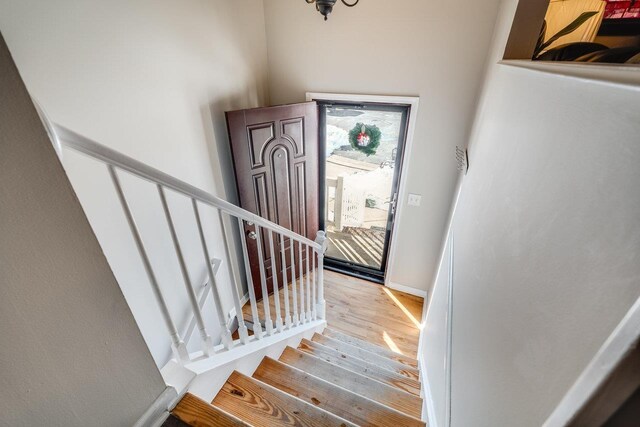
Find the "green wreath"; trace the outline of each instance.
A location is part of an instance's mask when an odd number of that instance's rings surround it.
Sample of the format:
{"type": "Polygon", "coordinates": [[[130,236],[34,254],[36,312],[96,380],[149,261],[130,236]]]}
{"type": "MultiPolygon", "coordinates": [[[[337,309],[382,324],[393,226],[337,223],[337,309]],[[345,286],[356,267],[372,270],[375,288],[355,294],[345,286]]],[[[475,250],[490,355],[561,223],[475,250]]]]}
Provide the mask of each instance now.
{"type": "Polygon", "coordinates": [[[354,149],[362,152],[369,156],[376,153],[378,146],[380,145],[381,133],[380,129],[375,125],[366,125],[362,123],[357,123],[355,127],[349,132],[349,140],[352,147],[354,149]]]}

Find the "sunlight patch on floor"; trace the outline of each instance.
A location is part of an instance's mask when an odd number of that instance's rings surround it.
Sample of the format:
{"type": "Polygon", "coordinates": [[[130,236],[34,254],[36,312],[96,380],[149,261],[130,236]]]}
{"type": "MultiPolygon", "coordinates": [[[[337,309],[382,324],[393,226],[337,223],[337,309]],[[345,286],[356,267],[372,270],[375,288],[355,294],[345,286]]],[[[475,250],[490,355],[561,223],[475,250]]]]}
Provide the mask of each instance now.
{"type": "Polygon", "coordinates": [[[388,288],[384,287],[383,288],[384,291],[392,300],[414,324],[418,329],[422,329],[422,325],[421,324],[413,315],[398,299],[388,288]]]}
{"type": "Polygon", "coordinates": [[[386,331],[383,331],[383,339],[391,351],[392,351],[399,354],[404,354],[398,347],[386,331]]]}

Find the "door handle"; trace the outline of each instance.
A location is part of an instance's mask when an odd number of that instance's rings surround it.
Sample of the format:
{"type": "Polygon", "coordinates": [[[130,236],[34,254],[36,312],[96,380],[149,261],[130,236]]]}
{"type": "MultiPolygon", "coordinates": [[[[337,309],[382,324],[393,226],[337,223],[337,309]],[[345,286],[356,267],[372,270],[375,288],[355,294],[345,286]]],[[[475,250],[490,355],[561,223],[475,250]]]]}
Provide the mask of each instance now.
{"type": "Polygon", "coordinates": [[[396,210],[397,200],[397,192],[395,192],[390,203],[391,207],[391,214],[394,215],[396,210]]]}
{"type": "Polygon", "coordinates": [[[255,231],[249,231],[251,232],[247,233],[247,237],[252,240],[256,240],[257,239],[257,235],[255,231]]]}

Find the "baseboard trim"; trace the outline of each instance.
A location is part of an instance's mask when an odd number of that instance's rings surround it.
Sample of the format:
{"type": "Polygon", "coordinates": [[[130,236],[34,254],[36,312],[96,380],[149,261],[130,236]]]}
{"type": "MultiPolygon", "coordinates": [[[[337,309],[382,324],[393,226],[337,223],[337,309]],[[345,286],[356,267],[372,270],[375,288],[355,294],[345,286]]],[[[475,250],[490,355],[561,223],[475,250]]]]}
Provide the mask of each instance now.
{"type": "Polygon", "coordinates": [[[427,291],[422,290],[407,286],[392,282],[387,282],[385,286],[395,290],[400,291],[412,295],[424,298],[428,297],[427,296],[427,291]]]}
{"type": "Polygon", "coordinates": [[[420,374],[422,379],[421,385],[422,385],[423,408],[422,413],[422,421],[426,421],[429,427],[437,427],[437,419],[435,415],[435,408],[430,388],[430,384],[428,380],[428,376],[426,370],[424,359],[423,357],[419,357],[420,374]]]}
{"type": "Polygon", "coordinates": [[[139,427],[160,426],[168,416],[169,412],[177,403],[179,397],[175,387],[167,386],[164,390],[138,420],[133,427],[139,427]]]}

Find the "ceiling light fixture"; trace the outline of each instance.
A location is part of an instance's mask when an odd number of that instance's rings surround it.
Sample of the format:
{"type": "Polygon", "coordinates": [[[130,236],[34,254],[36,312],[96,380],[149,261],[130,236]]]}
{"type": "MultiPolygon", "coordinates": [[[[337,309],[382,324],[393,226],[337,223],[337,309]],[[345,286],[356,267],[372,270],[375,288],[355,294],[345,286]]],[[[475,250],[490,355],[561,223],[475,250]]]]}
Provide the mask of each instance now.
{"type": "MultiPolygon", "coordinates": [[[[337,0],[304,0],[309,4],[314,3],[316,4],[316,8],[324,17],[325,21],[328,19],[328,15],[332,12],[334,6],[337,0]]],[[[358,4],[359,0],[355,0],[353,3],[349,3],[345,0],[341,0],[343,4],[349,7],[353,7],[358,4]]]]}

